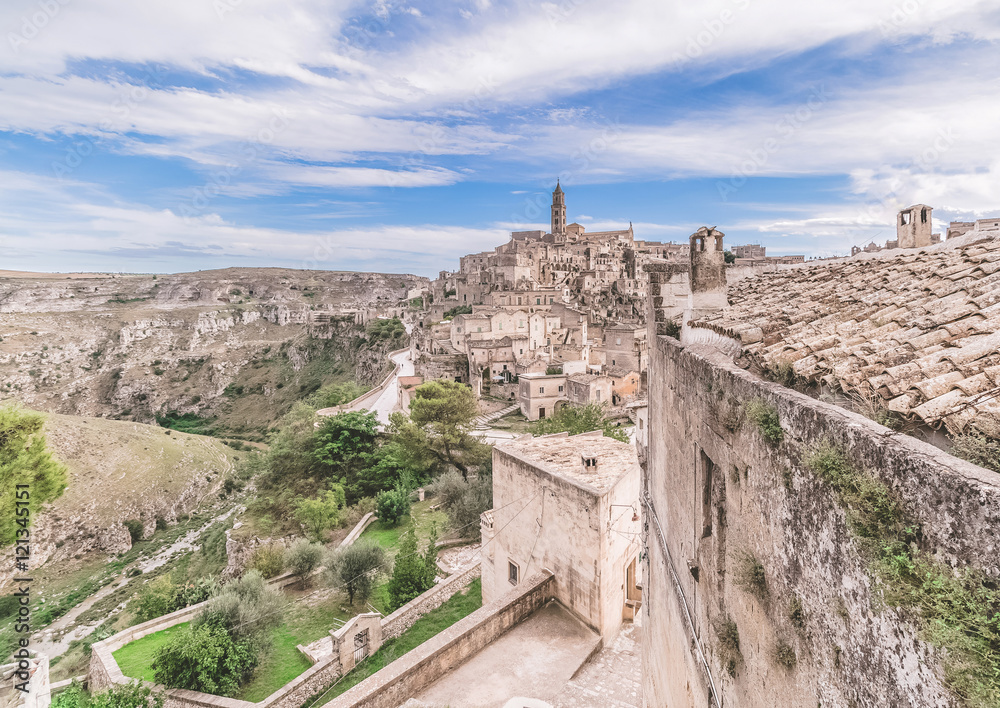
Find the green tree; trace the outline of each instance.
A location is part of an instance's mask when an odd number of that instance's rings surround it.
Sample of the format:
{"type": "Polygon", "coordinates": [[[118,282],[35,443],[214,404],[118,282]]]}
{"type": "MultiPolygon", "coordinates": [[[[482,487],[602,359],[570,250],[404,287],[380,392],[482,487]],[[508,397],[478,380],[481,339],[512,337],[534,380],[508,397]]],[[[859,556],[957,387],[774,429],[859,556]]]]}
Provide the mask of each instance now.
{"type": "Polygon", "coordinates": [[[470,468],[482,463],[489,454],[489,448],[471,435],[474,419],[478,413],[478,406],[471,388],[463,384],[447,380],[438,380],[425,383],[416,388],[410,406],[410,420],[415,429],[407,432],[411,444],[422,447],[441,462],[456,467],[467,480],[470,468]]]}
{"type": "Polygon", "coordinates": [[[216,695],[233,696],[251,675],[259,662],[259,656],[250,641],[237,641],[221,626],[206,624],[196,626],[192,624],[184,631],[177,634],[164,646],[157,651],[151,664],[156,682],[171,688],[182,688],[216,695]]]}
{"type": "Polygon", "coordinates": [[[428,589],[433,586],[437,573],[437,557],[438,553],[437,544],[438,536],[436,524],[432,524],[431,530],[426,549],[423,557],[423,561],[425,574],[425,584],[428,589]]]}
{"type": "Polygon", "coordinates": [[[322,560],[323,548],[320,544],[312,543],[305,539],[299,539],[289,550],[286,555],[286,564],[290,571],[300,578],[301,585],[304,589],[308,577],[315,569],[319,567],[322,560]]]}
{"type": "Polygon", "coordinates": [[[604,436],[623,442],[629,442],[626,432],[607,417],[607,404],[592,403],[585,406],[564,406],[555,412],[552,416],[537,421],[531,424],[531,432],[535,435],[544,435],[562,432],[567,432],[572,435],[598,430],[602,431],[604,436]]]}
{"type": "Polygon", "coordinates": [[[430,488],[431,492],[441,500],[441,506],[448,517],[451,530],[465,538],[471,538],[479,533],[479,520],[482,513],[491,508],[493,503],[492,490],[492,477],[487,472],[490,466],[484,465],[475,479],[464,480],[455,472],[443,474],[430,488]]]}
{"type": "Polygon", "coordinates": [[[397,525],[410,511],[411,503],[409,490],[400,485],[393,489],[380,492],[376,498],[376,512],[379,520],[392,525],[397,525]]]}
{"type": "Polygon", "coordinates": [[[295,404],[282,420],[277,433],[270,440],[270,445],[267,455],[267,464],[271,476],[280,480],[291,478],[297,479],[310,476],[318,464],[315,457],[316,419],[315,411],[309,406],[301,402],[295,404]]]}
{"type": "Polygon", "coordinates": [[[729,264],[735,263],[736,257],[732,251],[726,250],[724,253],[724,263],[729,264]]]}
{"type": "Polygon", "coordinates": [[[19,537],[29,538],[28,528],[45,504],[57,498],[63,493],[68,479],[66,467],[47,450],[45,437],[43,433],[44,417],[39,413],[25,410],[13,403],[0,406],[0,509],[0,545],[9,545],[19,537]]]}
{"type": "Polygon", "coordinates": [[[327,570],[327,579],[330,584],[348,594],[350,604],[353,605],[356,597],[362,603],[366,602],[386,564],[386,553],[382,547],[367,539],[361,539],[352,545],[332,552],[324,564],[327,570]]]}
{"type": "Polygon", "coordinates": [[[322,492],[318,497],[311,499],[303,499],[298,502],[295,509],[295,518],[304,526],[311,537],[317,541],[322,541],[323,534],[336,526],[339,522],[342,508],[347,504],[345,494],[342,484],[333,484],[333,489],[322,492]]]}
{"type": "Polygon", "coordinates": [[[265,578],[271,578],[276,576],[281,573],[285,566],[285,549],[281,544],[271,543],[270,544],[258,546],[254,549],[250,559],[250,568],[257,571],[265,578]]]}
{"type": "Polygon", "coordinates": [[[351,411],[323,418],[315,435],[314,457],[329,475],[343,483],[348,501],[352,502],[364,496],[372,496],[380,490],[372,488],[373,480],[365,473],[375,465],[378,446],[378,424],[375,412],[357,412],[351,411]]]}
{"type": "Polygon", "coordinates": [[[174,610],[174,596],[177,589],[171,579],[171,575],[167,573],[145,584],[129,604],[129,608],[138,622],[144,622],[165,615],[174,610]]]}
{"type": "Polygon", "coordinates": [[[432,586],[433,580],[428,585],[425,560],[418,552],[418,545],[414,528],[411,524],[402,536],[397,554],[393,566],[393,571],[388,586],[389,593],[393,610],[405,604],[432,586]]]}

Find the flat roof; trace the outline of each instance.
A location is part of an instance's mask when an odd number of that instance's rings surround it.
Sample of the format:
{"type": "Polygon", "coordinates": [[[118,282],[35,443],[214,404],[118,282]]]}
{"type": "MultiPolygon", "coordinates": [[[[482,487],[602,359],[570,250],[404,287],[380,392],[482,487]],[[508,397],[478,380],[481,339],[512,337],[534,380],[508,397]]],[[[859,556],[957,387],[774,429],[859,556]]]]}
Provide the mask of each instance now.
{"type": "Polygon", "coordinates": [[[547,472],[564,477],[593,488],[600,494],[610,490],[621,477],[633,470],[638,471],[638,457],[633,443],[625,443],[606,437],[598,430],[573,436],[563,433],[537,437],[526,436],[497,446],[499,450],[520,458],[547,472]],[[584,467],[583,456],[598,458],[596,467],[584,467]]]}

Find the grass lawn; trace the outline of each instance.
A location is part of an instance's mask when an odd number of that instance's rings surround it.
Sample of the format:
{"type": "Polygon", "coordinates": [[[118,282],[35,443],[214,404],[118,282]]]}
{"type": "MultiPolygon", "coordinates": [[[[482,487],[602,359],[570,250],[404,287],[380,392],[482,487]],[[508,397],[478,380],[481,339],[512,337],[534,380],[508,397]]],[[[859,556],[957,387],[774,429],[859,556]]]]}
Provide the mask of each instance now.
{"type": "MultiPolygon", "coordinates": [[[[335,594],[314,606],[297,603],[289,605],[283,625],[275,629],[272,635],[272,645],[265,654],[253,677],[235,697],[247,701],[258,702],[307,670],[312,665],[296,647],[300,644],[307,644],[324,636],[333,628],[333,619],[346,620],[358,613],[357,608],[348,608],[346,613],[340,609],[347,604],[341,596],[335,594]]],[[[190,623],[183,623],[139,639],[114,652],[114,657],[127,677],[154,680],[150,665],[157,650],[168,642],[176,633],[185,629],[190,623]]]]}
{"type": "Polygon", "coordinates": [[[385,642],[377,652],[359,664],[337,683],[323,696],[319,705],[323,705],[387,666],[395,660],[478,609],[482,606],[481,581],[477,578],[466,588],[420,619],[399,637],[385,642]]]}
{"type": "Polygon", "coordinates": [[[531,433],[531,423],[519,410],[502,417],[490,424],[492,428],[520,434],[531,433]]]}
{"type": "Polygon", "coordinates": [[[443,511],[439,510],[432,511],[430,507],[434,505],[434,501],[428,500],[414,503],[409,516],[395,527],[378,520],[369,526],[361,536],[374,541],[386,549],[390,557],[394,557],[403,534],[411,524],[415,525],[418,542],[418,549],[422,552],[430,535],[432,525],[436,525],[439,540],[443,537],[447,529],[447,516],[443,511]]]}
{"type": "Polygon", "coordinates": [[[185,622],[146,636],[130,643],[113,653],[114,658],[125,676],[150,681],[154,681],[153,672],[150,665],[156,652],[165,645],[177,634],[186,630],[190,623],[185,622]]]}

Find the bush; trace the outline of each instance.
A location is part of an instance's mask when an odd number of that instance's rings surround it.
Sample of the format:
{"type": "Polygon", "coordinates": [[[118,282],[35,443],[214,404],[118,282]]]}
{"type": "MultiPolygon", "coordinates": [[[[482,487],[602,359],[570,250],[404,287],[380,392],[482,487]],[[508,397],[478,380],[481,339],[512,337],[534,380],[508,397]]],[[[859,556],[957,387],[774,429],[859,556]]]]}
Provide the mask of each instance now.
{"type": "Polygon", "coordinates": [[[773,658],[776,663],[788,670],[793,670],[797,662],[797,658],[796,653],[793,647],[783,640],[779,640],[773,651],[773,658]]]}
{"type": "Polygon", "coordinates": [[[398,524],[402,518],[409,514],[411,506],[410,494],[408,489],[398,486],[394,489],[381,492],[377,495],[375,500],[377,517],[382,521],[394,526],[398,524]]]}
{"type": "Polygon", "coordinates": [[[1000,423],[985,419],[971,427],[968,433],[954,437],[953,441],[952,454],[985,468],[1000,472],[1000,423]]]}
{"type": "Polygon", "coordinates": [[[325,491],[315,498],[300,500],[296,505],[294,513],[295,517],[305,528],[308,534],[315,540],[320,541],[328,530],[335,528],[340,520],[341,510],[345,503],[345,496],[343,486],[336,483],[333,490],[325,491]]]}
{"type": "Polygon", "coordinates": [[[436,573],[436,532],[432,532],[425,555],[421,556],[417,550],[417,540],[412,524],[403,535],[393,567],[393,571],[388,586],[392,610],[397,609],[433,586],[436,573]]]}
{"type": "Polygon", "coordinates": [[[281,592],[267,585],[259,572],[251,571],[242,577],[226,585],[213,597],[192,623],[197,626],[208,625],[221,628],[231,635],[234,641],[251,641],[256,649],[264,649],[271,629],[281,624],[285,601],[281,592]]]}
{"type": "Polygon", "coordinates": [[[258,654],[249,641],[236,641],[223,627],[209,624],[203,624],[198,626],[190,625],[185,632],[179,633],[166,645],[156,652],[151,665],[157,682],[171,688],[181,688],[224,696],[236,695],[242,683],[251,676],[259,661],[258,654]]]}
{"type": "Polygon", "coordinates": [[[348,594],[350,604],[353,605],[356,597],[362,604],[369,598],[379,576],[383,573],[387,562],[385,549],[368,539],[362,539],[352,545],[332,552],[327,558],[325,565],[327,570],[327,579],[330,584],[348,594]]]}
{"type": "Polygon", "coordinates": [[[747,419],[757,427],[759,432],[768,444],[775,446],[782,442],[784,434],[776,408],[762,399],[754,399],[744,404],[744,409],[747,419]]]}
{"type": "Polygon", "coordinates": [[[134,544],[142,539],[144,528],[142,522],[137,519],[131,519],[125,521],[123,524],[129,533],[131,543],[134,544]]]}
{"type": "Polygon", "coordinates": [[[736,584],[744,590],[762,601],[766,600],[769,594],[765,570],[762,564],[752,553],[745,552],[740,556],[736,577],[736,584]]]}
{"type": "Polygon", "coordinates": [[[311,543],[305,539],[299,539],[289,550],[286,555],[286,563],[290,571],[299,577],[304,587],[307,576],[315,570],[321,564],[323,553],[322,545],[311,543]]]}
{"type": "Polygon", "coordinates": [[[285,548],[279,544],[272,543],[267,545],[258,546],[254,551],[251,557],[250,564],[250,568],[259,572],[264,578],[271,578],[277,576],[284,570],[285,564],[285,548]]]}
{"type": "Polygon", "coordinates": [[[465,483],[459,474],[451,472],[443,475],[429,488],[441,501],[441,506],[448,517],[451,530],[467,539],[479,534],[479,522],[481,514],[492,507],[493,502],[492,491],[492,476],[484,474],[465,483]]]}
{"type": "Polygon", "coordinates": [[[73,680],[70,686],[61,692],[53,696],[51,706],[57,708],[162,708],[164,700],[162,692],[153,690],[136,681],[125,684],[115,684],[107,691],[96,693],[91,697],[77,681],[73,680]]]}
{"type": "Polygon", "coordinates": [[[171,580],[170,574],[165,574],[145,584],[130,603],[129,607],[138,623],[145,622],[167,614],[174,610],[174,597],[176,589],[171,580]]]}
{"type": "Polygon", "coordinates": [[[718,619],[714,626],[718,639],[719,655],[729,675],[735,677],[739,666],[744,661],[740,646],[739,632],[736,623],[730,618],[726,617],[718,619]]]}

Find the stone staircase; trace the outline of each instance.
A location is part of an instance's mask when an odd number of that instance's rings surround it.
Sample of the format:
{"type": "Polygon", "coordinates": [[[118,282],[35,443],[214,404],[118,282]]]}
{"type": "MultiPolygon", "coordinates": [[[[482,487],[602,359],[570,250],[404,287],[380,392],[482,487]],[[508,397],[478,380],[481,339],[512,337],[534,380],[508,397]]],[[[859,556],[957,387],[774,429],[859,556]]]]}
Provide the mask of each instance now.
{"type": "Polygon", "coordinates": [[[500,418],[521,409],[519,404],[515,404],[496,412],[478,416],[472,421],[476,430],[487,430],[492,422],[500,418]]]}

